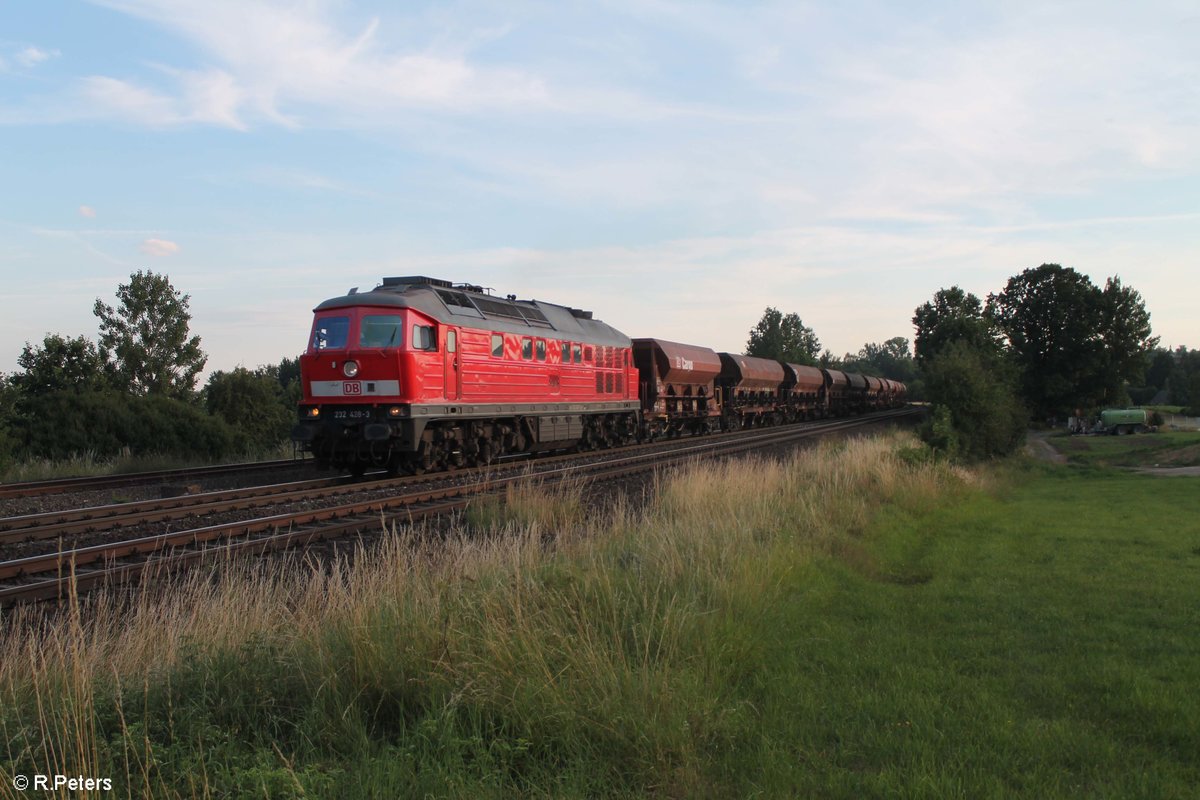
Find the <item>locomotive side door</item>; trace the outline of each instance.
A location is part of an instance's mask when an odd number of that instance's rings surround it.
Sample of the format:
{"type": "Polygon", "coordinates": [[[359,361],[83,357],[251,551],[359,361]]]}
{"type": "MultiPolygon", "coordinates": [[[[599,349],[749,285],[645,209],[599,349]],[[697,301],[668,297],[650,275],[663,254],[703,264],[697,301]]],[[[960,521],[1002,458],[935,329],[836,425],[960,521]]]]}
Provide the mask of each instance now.
{"type": "Polygon", "coordinates": [[[444,374],[445,384],[445,400],[456,400],[460,397],[461,383],[461,374],[458,347],[458,328],[446,326],[445,331],[445,339],[444,356],[445,370],[444,374]]]}

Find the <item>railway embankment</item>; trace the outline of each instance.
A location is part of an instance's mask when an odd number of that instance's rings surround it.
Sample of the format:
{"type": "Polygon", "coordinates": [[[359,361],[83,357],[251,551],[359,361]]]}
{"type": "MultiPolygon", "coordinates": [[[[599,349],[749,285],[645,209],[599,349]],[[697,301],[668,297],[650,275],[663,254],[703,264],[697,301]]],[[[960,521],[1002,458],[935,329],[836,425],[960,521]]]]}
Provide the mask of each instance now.
{"type": "Polygon", "coordinates": [[[112,779],[117,792],[159,797],[241,796],[869,796],[920,793],[972,796],[1185,795],[1200,779],[1192,754],[1200,744],[1200,647],[1193,636],[1200,540],[1181,520],[1195,520],[1200,499],[1180,481],[1026,462],[970,470],[938,462],[906,435],[829,442],[784,458],[698,463],[660,475],[645,502],[594,505],[585,482],[554,490],[532,482],[512,487],[505,504],[483,502],[464,513],[456,529],[396,527],[371,557],[326,563],[243,562],[174,583],[169,592],[91,596],[89,612],[31,626],[9,616],[0,632],[0,795],[17,775],[58,772],[112,779]]]}

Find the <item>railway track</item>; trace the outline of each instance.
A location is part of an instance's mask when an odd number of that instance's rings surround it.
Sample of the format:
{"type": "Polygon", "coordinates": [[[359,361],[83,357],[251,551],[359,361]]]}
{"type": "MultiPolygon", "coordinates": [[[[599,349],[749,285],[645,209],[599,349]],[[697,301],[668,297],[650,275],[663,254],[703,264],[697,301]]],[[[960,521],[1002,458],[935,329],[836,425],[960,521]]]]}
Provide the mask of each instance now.
{"type": "Polygon", "coordinates": [[[0,520],[0,541],[62,540],[72,532],[193,516],[203,509],[224,511],[260,507],[266,503],[324,500],[366,492],[373,495],[347,502],[77,547],[65,547],[0,562],[0,607],[38,600],[53,600],[88,591],[96,587],[154,578],[206,560],[273,551],[380,529],[395,521],[415,521],[464,509],[475,498],[504,491],[511,484],[532,478],[551,482],[580,477],[595,481],[617,479],[702,456],[726,456],[901,418],[915,411],[905,410],[843,420],[759,430],[693,440],[685,439],[665,443],[584,454],[593,459],[583,464],[578,453],[503,468],[481,468],[448,474],[359,482],[340,479],[306,481],[218,493],[220,499],[202,495],[70,512],[77,519],[48,519],[63,516],[63,512],[0,520]]]}
{"type": "Polygon", "coordinates": [[[268,473],[303,463],[307,459],[283,459],[264,462],[252,462],[204,467],[132,473],[120,475],[80,477],[0,484],[0,499],[33,497],[45,495],[106,489],[143,485],[178,483],[236,474],[268,473]]]}

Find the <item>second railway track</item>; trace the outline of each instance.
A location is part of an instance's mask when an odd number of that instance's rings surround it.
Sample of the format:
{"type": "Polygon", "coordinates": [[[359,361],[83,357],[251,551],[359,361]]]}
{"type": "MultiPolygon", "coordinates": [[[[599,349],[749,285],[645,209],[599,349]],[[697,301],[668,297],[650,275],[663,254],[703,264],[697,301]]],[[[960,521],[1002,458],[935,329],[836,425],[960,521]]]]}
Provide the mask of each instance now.
{"type": "Polygon", "coordinates": [[[664,453],[661,444],[543,459],[522,468],[478,469],[454,473],[366,482],[326,479],[223,492],[169,499],[68,512],[63,520],[64,512],[0,520],[0,542],[58,539],[60,543],[70,534],[146,523],[289,502],[309,502],[366,492],[372,496],[335,505],[297,510],[186,529],[31,554],[0,561],[0,606],[59,598],[100,586],[153,578],[216,556],[262,553],[379,529],[394,520],[414,521],[464,508],[475,497],[504,490],[509,484],[534,478],[550,482],[576,476],[601,482],[677,463],[702,455],[729,455],[897,419],[911,412],[900,411],[794,427],[762,429],[706,439],[672,440],[664,453]],[[590,456],[589,463],[570,464],[590,456]]]}

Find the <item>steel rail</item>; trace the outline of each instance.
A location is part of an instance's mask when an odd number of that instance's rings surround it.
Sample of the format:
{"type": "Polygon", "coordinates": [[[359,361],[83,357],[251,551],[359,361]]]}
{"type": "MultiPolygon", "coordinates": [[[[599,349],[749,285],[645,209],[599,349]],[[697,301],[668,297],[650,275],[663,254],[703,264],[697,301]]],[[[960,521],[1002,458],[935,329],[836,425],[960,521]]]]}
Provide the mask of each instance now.
{"type": "Polygon", "coordinates": [[[292,465],[300,465],[311,460],[298,458],[261,462],[253,462],[130,473],[122,475],[90,476],[8,483],[0,483],[0,499],[29,497],[78,491],[86,491],[191,479],[202,479],[229,474],[276,470],[292,465]]]}
{"type": "MultiPolygon", "coordinates": [[[[541,470],[555,463],[585,458],[598,450],[543,457],[531,463],[528,459],[510,459],[489,465],[420,475],[377,479],[369,482],[354,481],[347,476],[340,476],[192,494],[0,518],[0,544],[37,541],[100,531],[107,531],[151,523],[247,509],[262,504],[278,504],[320,499],[366,491],[376,491],[449,480],[459,480],[468,475],[488,475],[516,469],[526,470],[533,463],[534,469],[541,470]]],[[[623,452],[675,449],[695,440],[692,436],[676,439],[665,439],[618,448],[623,452]]],[[[755,428],[718,435],[726,440],[776,435],[755,428]]],[[[809,427],[833,424],[830,420],[807,424],[809,427]]]]}
{"type": "Polygon", "coordinates": [[[723,457],[758,448],[765,443],[781,444],[900,418],[915,411],[905,410],[829,422],[801,428],[774,428],[758,435],[732,441],[726,439],[702,440],[665,453],[617,454],[617,458],[506,477],[492,477],[470,484],[417,491],[382,499],[378,498],[327,508],[289,513],[73,549],[52,554],[29,556],[0,563],[0,580],[35,578],[40,575],[54,576],[0,588],[0,607],[31,600],[53,599],[92,588],[102,583],[122,583],[159,570],[169,571],[219,553],[264,552],[361,531],[365,525],[384,525],[400,519],[416,520],[463,508],[476,496],[503,491],[509,485],[533,479],[554,481],[579,476],[595,480],[617,478],[686,461],[706,452],[723,457]],[[117,559],[140,558],[134,563],[112,563],[117,559]]]}

